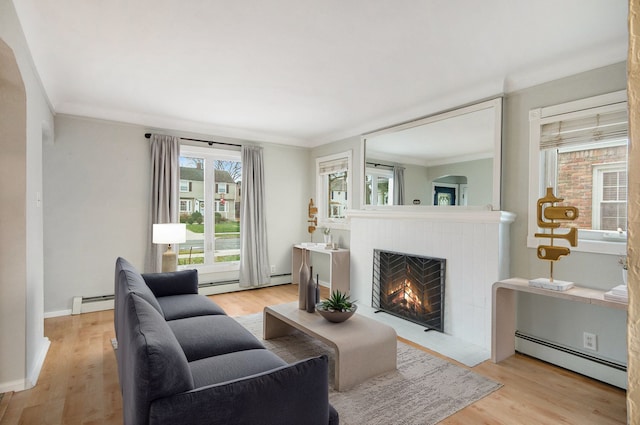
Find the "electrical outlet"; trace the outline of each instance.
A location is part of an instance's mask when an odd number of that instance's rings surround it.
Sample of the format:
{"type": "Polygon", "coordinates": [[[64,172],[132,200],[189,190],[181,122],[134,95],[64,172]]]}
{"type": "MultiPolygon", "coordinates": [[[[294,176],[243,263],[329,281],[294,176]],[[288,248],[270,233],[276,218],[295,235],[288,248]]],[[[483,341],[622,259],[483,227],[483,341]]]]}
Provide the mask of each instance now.
{"type": "Polygon", "coordinates": [[[270,271],[271,273],[275,273],[276,271],[276,267],[275,265],[271,265],[270,267],[270,271]]]}
{"type": "Polygon", "coordinates": [[[592,350],[597,351],[597,335],[592,333],[584,332],[583,335],[583,344],[584,348],[592,350]]]}

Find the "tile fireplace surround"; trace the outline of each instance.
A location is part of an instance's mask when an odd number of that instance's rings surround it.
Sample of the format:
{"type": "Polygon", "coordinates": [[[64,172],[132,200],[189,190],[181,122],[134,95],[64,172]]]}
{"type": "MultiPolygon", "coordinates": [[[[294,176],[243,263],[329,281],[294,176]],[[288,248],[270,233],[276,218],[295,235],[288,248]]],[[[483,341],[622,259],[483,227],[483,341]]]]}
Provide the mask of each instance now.
{"type": "Polygon", "coordinates": [[[468,207],[401,207],[396,209],[364,210],[352,210],[348,212],[351,230],[351,298],[371,307],[372,287],[373,249],[380,249],[422,256],[445,258],[447,262],[446,268],[444,333],[491,352],[491,336],[492,286],[494,282],[509,277],[509,227],[516,217],[513,213],[468,207]]]}

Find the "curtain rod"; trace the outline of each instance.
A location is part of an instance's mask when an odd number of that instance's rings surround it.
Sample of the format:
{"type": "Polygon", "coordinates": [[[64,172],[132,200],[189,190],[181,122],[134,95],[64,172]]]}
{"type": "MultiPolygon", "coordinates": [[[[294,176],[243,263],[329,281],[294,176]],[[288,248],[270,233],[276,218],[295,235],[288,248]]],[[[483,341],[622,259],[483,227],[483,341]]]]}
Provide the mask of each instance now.
{"type": "MultiPolygon", "coordinates": [[[[209,141],[200,139],[186,138],[180,137],[181,140],[200,142],[207,143],[210,147],[214,144],[225,145],[229,146],[242,147],[242,145],[230,143],[213,141],[209,141]]],[[[151,135],[151,133],[145,133],[145,138],[150,139],[151,135]]]]}
{"type": "Polygon", "coordinates": [[[394,166],[392,165],[382,164],[380,163],[366,162],[367,165],[371,165],[375,167],[381,166],[390,168],[394,168],[394,166]]]}

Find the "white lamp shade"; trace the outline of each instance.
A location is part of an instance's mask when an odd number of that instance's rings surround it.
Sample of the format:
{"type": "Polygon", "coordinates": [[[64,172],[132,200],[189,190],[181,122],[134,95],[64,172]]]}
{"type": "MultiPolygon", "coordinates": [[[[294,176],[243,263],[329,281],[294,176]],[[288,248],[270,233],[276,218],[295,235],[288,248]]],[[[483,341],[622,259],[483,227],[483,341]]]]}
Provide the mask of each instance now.
{"type": "Polygon", "coordinates": [[[169,223],[165,224],[153,224],[153,243],[158,244],[173,244],[186,242],[186,224],[182,223],[169,223]]]}

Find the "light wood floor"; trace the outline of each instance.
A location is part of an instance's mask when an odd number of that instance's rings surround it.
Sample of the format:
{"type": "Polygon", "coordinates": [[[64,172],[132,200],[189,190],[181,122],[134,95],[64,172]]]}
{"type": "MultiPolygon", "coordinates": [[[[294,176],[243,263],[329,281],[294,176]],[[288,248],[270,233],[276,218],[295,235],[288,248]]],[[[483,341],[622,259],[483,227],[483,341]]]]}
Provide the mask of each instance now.
{"type": "MultiPolygon", "coordinates": [[[[117,376],[117,367],[110,339],[114,337],[113,322],[113,310],[45,320],[45,334],[51,341],[51,346],[37,385],[34,389],[6,395],[0,403],[0,415],[5,412],[0,424],[122,424],[121,398],[117,376]]],[[[502,383],[504,387],[446,419],[442,424],[547,424],[551,425],[564,424],[626,424],[625,391],[573,373],[522,355],[516,355],[498,364],[487,361],[473,368],[475,372],[502,383]]],[[[242,315],[260,312],[267,305],[297,300],[297,285],[283,286],[212,296],[230,315],[242,315]]]]}

